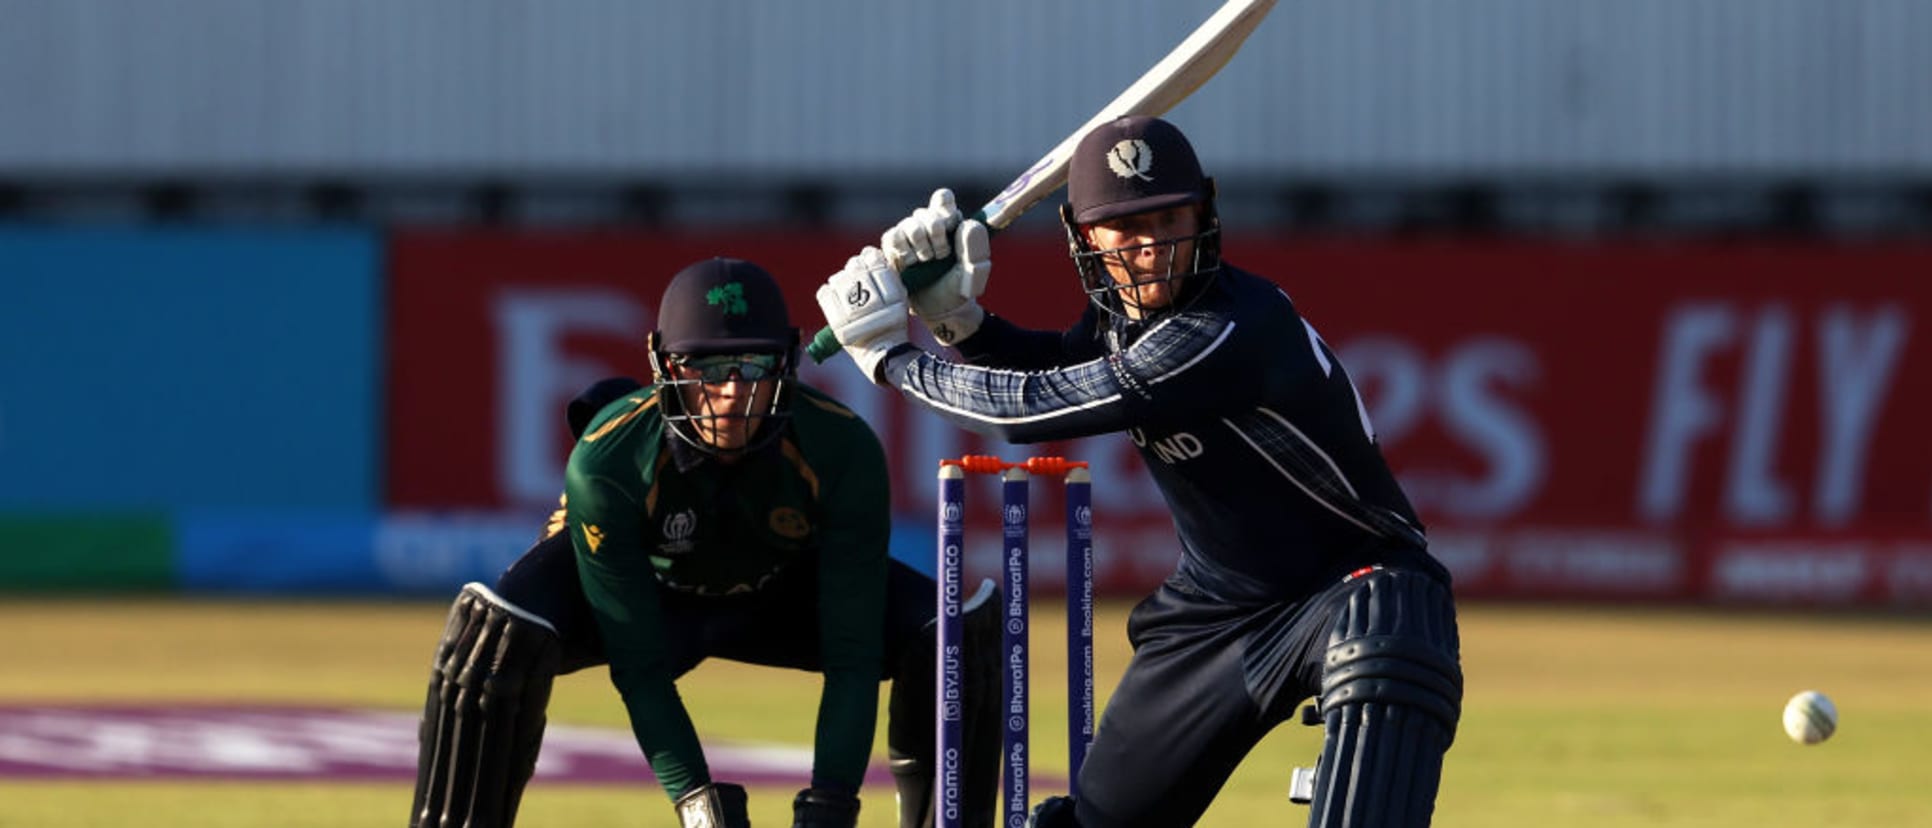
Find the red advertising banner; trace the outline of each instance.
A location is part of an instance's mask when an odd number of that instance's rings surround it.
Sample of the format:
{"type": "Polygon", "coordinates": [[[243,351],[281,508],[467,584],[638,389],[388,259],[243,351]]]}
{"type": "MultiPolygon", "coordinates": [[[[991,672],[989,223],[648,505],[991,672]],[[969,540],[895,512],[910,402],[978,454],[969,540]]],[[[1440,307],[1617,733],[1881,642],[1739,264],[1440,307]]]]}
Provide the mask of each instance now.
{"type": "MultiPolygon", "coordinates": [[[[1267,242],[1235,236],[1227,245],[1230,262],[1277,280],[1337,351],[1361,390],[1380,439],[1465,594],[1932,605],[1932,347],[1921,326],[1932,314],[1932,246],[1719,243],[1590,245],[1477,242],[1267,242]]],[[[554,501],[568,444],[560,412],[571,394],[599,376],[644,373],[641,343],[665,280],[682,265],[713,254],[736,255],[766,265],[786,286],[794,317],[810,330],[820,320],[810,292],[867,239],[797,232],[657,235],[400,232],[392,241],[388,501],[396,509],[538,509],[554,501]]],[[[964,452],[1061,453],[1095,462],[1102,588],[1140,590],[1171,570],[1175,545],[1164,509],[1126,438],[1110,435],[1030,452],[982,443],[872,387],[841,361],[808,368],[805,378],[851,403],[883,436],[906,523],[928,519],[935,459],[964,452]]],[[[1001,236],[988,306],[1027,325],[1060,327],[1084,302],[1057,237],[1001,236]]],[[[975,502],[997,502],[990,482],[975,502]]]]}
{"type": "MultiPolygon", "coordinates": [[[[802,232],[674,235],[404,231],[393,235],[390,248],[387,504],[414,509],[499,509],[554,503],[569,442],[562,415],[567,400],[594,380],[613,375],[647,376],[643,339],[655,325],[655,308],[669,278],[685,265],[716,255],[747,259],[769,269],[784,287],[791,316],[810,335],[823,324],[812,294],[824,279],[871,239],[802,232]]],[[[1048,326],[1079,313],[1083,303],[1062,247],[1033,240],[1001,251],[1001,265],[1017,274],[1055,275],[1054,290],[1018,277],[988,293],[1006,316],[1024,324],[1048,326]]],[[[827,366],[807,365],[805,378],[865,412],[891,450],[904,414],[894,395],[874,388],[840,359],[827,366]]]]}
{"type": "Polygon", "coordinates": [[[1909,591],[1893,595],[1889,571],[1917,559],[1896,545],[1932,536],[1931,346],[1920,331],[1932,308],[1932,248],[1746,244],[1588,246],[1443,244],[1298,246],[1257,251],[1339,349],[1369,404],[1379,435],[1468,593],[1838,602],[1913,599],[1909,591]],[[1835,591],[1801,562],[1817,557],[1863,560],[1861,585],[1835,591]]]}

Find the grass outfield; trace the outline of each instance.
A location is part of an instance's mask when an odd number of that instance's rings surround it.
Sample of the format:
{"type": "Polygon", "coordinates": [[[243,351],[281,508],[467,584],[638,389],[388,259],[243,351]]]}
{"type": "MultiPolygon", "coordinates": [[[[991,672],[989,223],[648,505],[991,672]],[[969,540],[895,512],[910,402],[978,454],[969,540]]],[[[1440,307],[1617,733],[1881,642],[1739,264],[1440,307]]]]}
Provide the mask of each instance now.
{"type": "MultiPolygon", "coordinates": [[[[1478,605],[1463,607],[1462,624],[1468,695],[1462,729],[1449,760],[1437,811],[1439,826],[1932,826],[1932,740],[1932,625],[1923,618],[1876,618],[1478,605]],[[1806,687],[1828,692],[1842,711],[1840,733],[1811,749],[1789,743],[1778,725],[1783,700],[1806,687]]],[[[443,607],[423,604],[13,600],[0,603],[0,701],[231,701],[347,704],[417,710],[430,649],[441,628],[443,607]]],[[[58,826],[388,826],[401,824],[410,794],[406,784],[102,783],[0,781],[0,828],[58,826]]],[[[817,687],[814,676],[713,661],[680,684],[702,734],[748,741],[809,742],[817,687]]],[[[1307,813],[1284,797],[1289,767],[1310,763],[1319,744],[1314,729],[1284,726],[1262,743],[1229,783],[1202,824],[1212,826],[1298,825],[1307,813]]],[[[525,798],[522,825],[675,826],[668,804],[656,788],[538,786],[525,798]]],[[[1065,759],[1058,616],[1041,606],[1036,613],[1034,734],[1037,769],[1062,775],[1065,759]]],[[[553,698],[553,722],[622,726],[625,714],[600,669],[562,678],[553,698]]],[[[1107,605],[1099,625],[1101,689],[1110,688],[1125,660],[1124,605],[1107,605]]],[[[753,790],[754,823],[788,825],[790,789],[753,790]]],[[[868,788],[862,826],[892,826],[890,789],[868,788]]]]}

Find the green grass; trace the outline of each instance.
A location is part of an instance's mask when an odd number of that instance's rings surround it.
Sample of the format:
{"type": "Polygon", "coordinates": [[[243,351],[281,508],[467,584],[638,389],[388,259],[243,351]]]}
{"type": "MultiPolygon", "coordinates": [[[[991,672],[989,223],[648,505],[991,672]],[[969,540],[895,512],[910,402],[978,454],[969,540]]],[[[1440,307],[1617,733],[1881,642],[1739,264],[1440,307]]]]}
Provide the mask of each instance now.
{"type": "MultiPolygon", "coordinates": [[[[1468,695],[1462,728],[1448,761],[1435,824],[1442,826],[1891,826],[1932,825],[1932,739],[1932,627],[1923,619],[1478,605],[1464,607],[1462,622],[1468,695]],[[1843,714],[1840,732],[1824,745],[1799,748],[1782,735],[1778,717],[1785,698],[1807,687],[1830,693],[1843,714]]],[[[7,630],[0,701],[218,700],[346,704],[414,711],[444,608],[425,604],[13,600],[0,605],[0,629],[7,630]]],[[[0,781],[0,828],[87,826],[385,826],[401,824],[410,793],[406,784],[109,783],[0,781]]],[[[811,675],[714,662],[683,681],[683,693],[706,737],[805,744],[810,737],[818,681],[811,675]]],[[[1290,725],[1269,736],[1230,781],[1202,824],[1213,826],[1296,825],[1306,814],[1284,798],[1288,770],[1311,762],[1318,747],[1316,731],[1290,725]]],[[[525,797],[523,825],[674,826],[660,791],[643,784],[631,788],[538,785],[525,797]]],[[[1040,771],[1064,773],[1063,723],[1056,616],[1037,608],[1035,740],[1040,771]]],[[[561,678],[550,709],[555,722],[623,727],[624,713],[601,670],[561,678]]],[[[1100,687],[1109,688],[1126,660],[1123,605],[1107,605],[1100,616],[1100,687]]],[[[755,790],[754,824],[787,825],[790,790],[755,790]]],[[[867,789],[863,826],[891,826],[891,791],[867,789]]]]}

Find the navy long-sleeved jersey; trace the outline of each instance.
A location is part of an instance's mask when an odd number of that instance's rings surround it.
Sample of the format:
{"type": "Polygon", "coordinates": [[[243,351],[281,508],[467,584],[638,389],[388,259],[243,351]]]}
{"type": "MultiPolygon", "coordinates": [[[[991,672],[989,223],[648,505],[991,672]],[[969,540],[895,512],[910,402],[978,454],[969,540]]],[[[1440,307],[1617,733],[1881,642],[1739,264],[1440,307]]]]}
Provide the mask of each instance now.
{"type": "Polygon", "coordinates": [[[908,346],[889,355],[886,375],[907,398],[969,429],[1020,444],[1123,431],[1136,444],[1170,508],[1183,546],[1178,572],[1195,588],[1228,601],[1273,601],[1308,595],[1336,576],[1372,563],[1418,565],[1447,580],[1447,573],[1428,555],[1420,523],[1379,451],[1367,415],[1344,369],[1284,292],[1266,280],[1226,265],[1186,306],[1147,322],[1129,322],[1089,309],[1066,333],[1025,330],[990,314],[978,332],[958,345],[965,364],[951,362],[908,346]]]}

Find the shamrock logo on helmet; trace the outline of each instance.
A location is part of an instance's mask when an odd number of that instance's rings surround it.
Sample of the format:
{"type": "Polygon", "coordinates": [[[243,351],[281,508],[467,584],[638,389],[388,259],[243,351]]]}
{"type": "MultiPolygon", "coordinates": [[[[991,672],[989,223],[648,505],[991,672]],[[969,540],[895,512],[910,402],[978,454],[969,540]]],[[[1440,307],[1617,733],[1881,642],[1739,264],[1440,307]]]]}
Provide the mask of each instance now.
{"type": "Polygon", "coordinates": [[[711,288],[706,295],[707,304],[723,306],[724,315],[745,315],[748,311],[748,305],[744,297],[743,283],[733,281],[711,288]]]}

